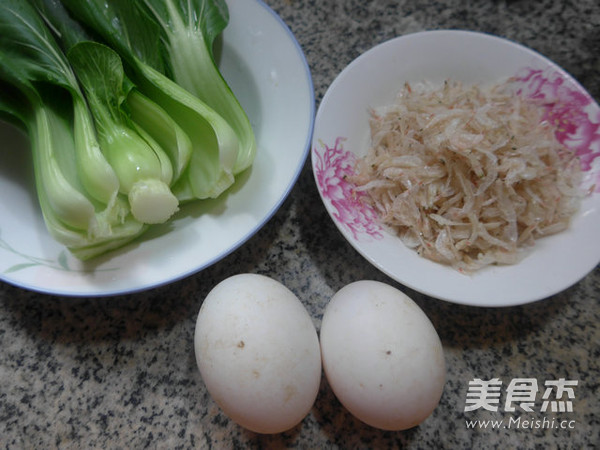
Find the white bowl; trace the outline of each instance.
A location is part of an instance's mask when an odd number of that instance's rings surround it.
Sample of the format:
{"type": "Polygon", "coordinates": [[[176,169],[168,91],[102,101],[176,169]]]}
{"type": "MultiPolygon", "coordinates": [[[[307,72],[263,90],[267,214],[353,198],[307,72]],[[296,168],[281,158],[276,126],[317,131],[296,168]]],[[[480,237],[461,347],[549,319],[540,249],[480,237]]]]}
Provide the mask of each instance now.
{"type": "Polygon", "coordinates": [[[351,245],[371,263],[387,275],[410,288],[436,298],[467,305],[490,306],[516,305],[546,298],[574,284],[596,267],[600,260],[600,123],[600,108],[590,95],[567,73],[540,54],[508,40],[475,32],[447,30],[423,32],[402,36],[383,43],[364,53],[343,70],[328,89],[318,109],[313,136],[311,159],[317,186],[324,204],[335,224],[351,245]],[[555,108],[563,108],[575,118],[576,131],[565,138],[565,144],[572,146],[587,133],[592,142],[578,152],[586,161],[586,184],[596,183],[596,192],[584,200],[580,210],[567,231],[538,240],[533,251],[519,264],[507,266],[490,266],[471,275],[465,275],[447,266],[422,258],[406,247],[399,238],[385,231],[378,223],[375,213],[357,200],[351,185],[344,180],[344,175],[351,172],[354,161],[367,153],[369,142],[369,109],[390,104],[406,80],[410,82],[456,80],[466,84],[502,81],[510,76],[532,74],[531,81],[522,85],[525,92],[531,94],[535,88],[548,99],[563,101],[555,108]]]}
{"type": "Polygon", "coordinates": [[[291,32],[278,16],[260,0],[228,0],[230,22],[224,32],[220,68],[248,115],[256,135],[258,150],[253,167],[220,199],[187,205],[167,224],[154,227],[140,239],[119,250],[85,264],[76,259],[48,235],[42,219],[30,174],[29,150],[26,140],[11,127],[0,123],[0,139],[3,143],[0,155],[0,279],[12,284],[44,293],[78,296],[93,296],[119,294],[147,289],[182,278],[209,266],[235,250],[260,229],[274,214],[291,190],[307,158],[314,117],[314,94],[311,75],[304,54],[291,32]]]}

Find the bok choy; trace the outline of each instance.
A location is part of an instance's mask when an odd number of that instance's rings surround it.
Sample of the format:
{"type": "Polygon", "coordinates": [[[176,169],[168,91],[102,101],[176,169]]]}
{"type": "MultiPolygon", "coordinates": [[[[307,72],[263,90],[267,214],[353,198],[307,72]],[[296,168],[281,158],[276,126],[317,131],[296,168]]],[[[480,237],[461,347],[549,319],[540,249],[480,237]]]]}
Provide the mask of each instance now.
{"type": "Polygon", "coordinates": [[[82,259],[87,259],[128,242],[144,231],[145,226],[131,216],[127,203],[118,195],[119,183],[116,174],[100,150],[92,117],[70,65],[45,24],[30,3],[17,0],[4,0],[0,5],[0,78],[4,85],[0,92],[0,107],[17,121],[21,122],[31,141],[36,188],[44,219],[51,235],[82,259]]]}
{"type": "Polygon", "coordinates": [[[83,79],[79,79],[91,89],[93,94],[96,77],[100,85],[105,84],[103,77],[109,79],[117,77],[119,81],[114,88],[123,91],[118,100],[119,104],[117,113],[126,121],[128,126],[135,128],[140,134],[151,138],[149,142],[155,142],[168,154],[173,170],[172,182],[178,180],[188,164],[192,149],[192,145],[190,139],[173,118],[158,105],[143,95],[126,76],[120,57],[114,52],[107,48],[103,48],[92,44],[94,38],[77,22],[71,17],[59,0],[31,0],[38,9],[44,19],[55,32],[63,49],[68,55],[73,65],[73,55],[69,52],[78,44],[83,44],[90,52],[75,51],[78,60],[83,63],[83,74],[78,75],[90,79],[86,84],[83,79]],[[100,63],[92,68],[96,73],[89,77],[89,70],[85,68],[85,60],[89,61],[90,53],[100,52],[100,61],[107,59],[112,63],[102,70],[100,63]]]}
{"type": "Polygon", "coordinates": [[[239,150],[239,139],[231,124],[208,104],[167,76],[167,68],[165,64],[160,29],[148,14],[144,12],[136,2],[115,0],[61,0],[74,19],[83,24],[102,38],[105,43],[117,51],[128,67],[128,75],[142,94],[162,107],[181,127],[191,140],[192,148],[189,164],[184,174],[172,187],[174,193],[182,201],[198,198],[213,198],[218,196],[234,182],[234,172],[239,150]]]}
{"type": "Polygon", "coordinates": [[[239,173],[251,165],[256,152],[256,144],[254,134],[249,120],[237,99],[219,71],[214,59],[213,46],[216,37],[221,34],[228,21],[228,9],[224,0],[134,0],[145,6],[160,27],[164,49],[165,62],[173,80],[207,103],[228,121],[235,131],[239,140],[239,149],[233,172],[239,173]]]}
{"type": "Polygon", "coordinates": [[[212,44],[228,23],[227,5],[221,0],[190,0],[186,2],[139,0],[3,0],[0,6],[0,118],[19,125],[30,138],[37,193],[46,225],[52,236],[65,245],[80,259],[89,259],[133,240],[153,224],[167,221],[184,201],[218,197],[234,183],[235,176],[252,164],[256,150],[254,134],[245,113],[215,64],[212,44]]]}
{"type": "Polygon", "coordinates": [[[122,109],[122,105],[127,96],[124,73],[120,57],[111,49],[101,44],[93,42],[80,42],[71,48],[67,55],[85,93],[94,120],[101,149],[107,160],[116,172],[120,185],[120,192],[128,196],[129,203],[134,217],[144,223],[163,223],[178,209],[178,201],[169,188],[173,177],[172,163],[165,151],[148,135],[142,130],[136,131],[129,117],[122,109]]]}

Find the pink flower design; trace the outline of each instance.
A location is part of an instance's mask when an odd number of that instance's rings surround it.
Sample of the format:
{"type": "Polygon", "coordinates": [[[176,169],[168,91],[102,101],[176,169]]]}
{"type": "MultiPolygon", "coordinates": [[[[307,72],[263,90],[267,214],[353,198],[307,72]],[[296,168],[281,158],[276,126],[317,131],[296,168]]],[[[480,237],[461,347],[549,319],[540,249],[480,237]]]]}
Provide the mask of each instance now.
{"type": "Polygon", "coordinates": [[[347,177],[353,174],[356,157],[350,152],[343,150],[342,142],[346,139],[338,136],[333,147],[323,144],[323,149],[321,153],[315,147],[312,152],[315,156],[315,174],[322,197],[330,203],[334,210],[332,214],[336,220],[351,232],[354,239],[359,240],[365,236],[377,239],[384,238],[377,220],[377,213],[361,199],[366,194],[356,191],[352,183],[347,181],[347,177]]]}
{"type": "MultiPolygon", "coordinates": [[[[525,68],[512,79],[519,85],[518,94],[534,99],[540,103],[545,110],[544,119],[556,127],[555,135],[562,144],[574,151],[579,158],[582,170],[591,171],[594,159],[600,157],[600,109],[591,96],[568,80],[560,72],[537,69],[525,68]]],[[[600,173],[597,173],[596,192],[600,192],[600,173]]]]}

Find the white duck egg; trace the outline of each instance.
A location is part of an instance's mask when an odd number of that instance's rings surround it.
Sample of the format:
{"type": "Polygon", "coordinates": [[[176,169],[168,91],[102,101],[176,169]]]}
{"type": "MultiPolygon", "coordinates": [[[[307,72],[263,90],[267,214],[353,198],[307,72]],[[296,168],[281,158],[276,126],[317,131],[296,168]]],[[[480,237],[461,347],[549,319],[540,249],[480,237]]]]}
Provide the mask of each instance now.
{"type": "Polygon", "coordinates": [[[323,368],[329,384],[337,398],[351,414],[368,425],[385,430],[401,430],[413,427],[425,420],[439,404],[445,383],[446,371],[443,350],[438,334],[429,319],[416,303],[398,289],[381,282],[364,280],[349,284],[337,292],[326,307],[321,324],[320,339],[323,368]]]}
{"type": "Polygon", "coordinates": [[[284,285],[268,277],[255,274],[239,274],[222,281],[209,292],[202,305],[197,318],[195,333],[195,354],[198,367],[209,394],[227,416],[240,425],[252,431],[260,433],[277,433],[285,431],[299,424],[312,408],[318,392],[321,376],[321,358],[317,332],[309,314],[298,298],[284,285]]]}

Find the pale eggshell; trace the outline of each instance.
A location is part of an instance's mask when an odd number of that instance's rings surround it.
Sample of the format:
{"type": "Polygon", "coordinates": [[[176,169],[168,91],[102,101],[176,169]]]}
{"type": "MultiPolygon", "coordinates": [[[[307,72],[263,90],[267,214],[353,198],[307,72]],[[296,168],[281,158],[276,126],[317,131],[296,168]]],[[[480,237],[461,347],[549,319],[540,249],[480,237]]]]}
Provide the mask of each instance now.
{"type": "Polygon", "coordinates": [[[212,289],[202,304],[197,319],[195,333],[195,352],[197,364],[207,389],[213,399],[231,419],[247,429],[260,433],[278,433],[292,428],[302,421],[314,404],[318,391],[322,372],[319,342],[315,326],[300,300],[284,285],[268,277],[255,274],[239,274],[224,280],[212,289]]]}
{"type": "Polygon", "coordinates": [[[443,350],[439,337],[431,322],[418,305],[398,289],[380,282],[364,280],[349,284],[335,294],[326,308],[322,321],[320,339],[323,366],[327,380],[337,398],[352,415],[369,425],[386,430],[401,430],[413,427],[425,420],[439,404],[445,382],[446,371],[443,350]]]}

